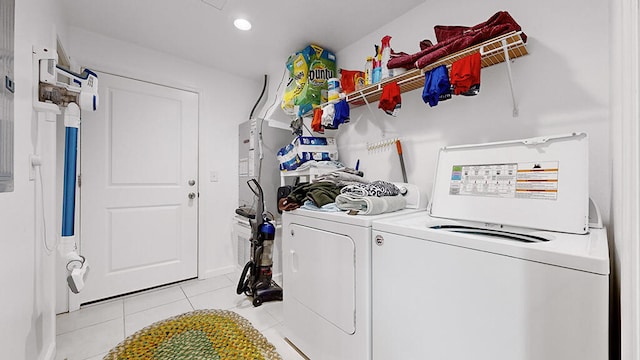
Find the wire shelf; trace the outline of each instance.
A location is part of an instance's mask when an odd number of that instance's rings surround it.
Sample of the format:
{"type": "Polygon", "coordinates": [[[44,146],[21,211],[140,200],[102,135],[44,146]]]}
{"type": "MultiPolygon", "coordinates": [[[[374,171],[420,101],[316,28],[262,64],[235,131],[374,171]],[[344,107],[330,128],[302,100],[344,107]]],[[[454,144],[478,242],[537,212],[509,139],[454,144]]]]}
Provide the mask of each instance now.
{"type": "Polygon", "coordinates": [[[390,82],[396,81],[398,84],[402,93],[410,91],[424,87],[424,73],[436,67],[443,65],[450,67],[452,63],[460,59],[478,52],[481,52],[482,63],[482,67],[486,67],[505,62],[505,48],[509,59],[521,57],[528,54],[525,43],[521,36],[521,32],[510,32],[510,33],[491,39],[487,41],[470,47],[442,58],[420,69],[413,69],[395,77],[386,79],[379,83],[367,86],[346,95],[346,99],[352,109],[356,107],[380,100],[383,87],[390,82]]]}

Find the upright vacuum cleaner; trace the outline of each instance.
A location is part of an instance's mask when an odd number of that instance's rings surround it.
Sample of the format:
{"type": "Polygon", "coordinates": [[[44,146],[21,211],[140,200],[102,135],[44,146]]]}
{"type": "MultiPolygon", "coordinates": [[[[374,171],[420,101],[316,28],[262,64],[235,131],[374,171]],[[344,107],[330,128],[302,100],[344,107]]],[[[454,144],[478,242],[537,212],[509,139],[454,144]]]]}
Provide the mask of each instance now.
{"type": "Polygon", "coordinates": [[[251,259],[244,267],[237,288],[237,295],[243,294],[253,298],[252,302],[254,307],[258,307],[264,302],[282,300],[283,293],[282,288],[275,283],[272,279],[273,253],[273,246],[275,235],[275,227],[268,219],[265,213],[263,191],[258,182],[254,179],[250,179],[247,183],[251,190],[258,198],[255,219],[249,219],[251,227],[251,259]]]}

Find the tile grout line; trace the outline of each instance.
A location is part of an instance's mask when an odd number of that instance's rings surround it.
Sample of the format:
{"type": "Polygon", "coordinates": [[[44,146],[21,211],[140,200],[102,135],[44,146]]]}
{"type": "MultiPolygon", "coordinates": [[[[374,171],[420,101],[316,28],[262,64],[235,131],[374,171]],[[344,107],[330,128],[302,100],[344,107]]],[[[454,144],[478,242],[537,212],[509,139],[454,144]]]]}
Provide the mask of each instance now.
{"type": "MultiPolygon", "coordinates": [[[[128,314],[130,316],[139,314],[143,312],[159,308],[165,306],[175,304],[180,302],[184,300],[187,300],[193,310],[193,307],[189,301],[188,299],[178,299],[180,300],[175,300],[167,303],[156,306],[142,310],[134,313],[128,314]]],[[[154,321],[154,322],[166,320],[167,319],[182,314],[181,312],[180,314],[170,315],[161,319],[154,321]]],[[[126,327],[126,322],[124,332],[125,338],[127,338],[126,327]]],[[[130,334],[131,335],[138,331],[143,329],[145,326],[135,331],[130,334]]],[[[153,323],[149,324],[149,325],[153,324],[153,323]]]]}
{"type": "MultiPolygon", "coordinates": [[[[59,333],[57,333],[58,320],[58,316],[62,314],[57,314],[56,317],[56,336],[64,335],[67,334],[83,329],[105,323],[106,322],[112,321],[117,319],[117,317],[118,316],[105,319],[102,319],[94,323],[93,322],[88,324],[81,327],[76,328],[59,333]]],[[[66,314],[71,314],[67,312],[66,314]]],[[[79,311],[83,309],[78,310],[79,311]]]]}
{"type": "Polygon", "coordinates": [[[193,311],[194,309],[195,311],[195,308],[192,303],[190,298],[188,297],[186,293],[182,287],[181,285],[180,287],[179,287],[181,291],[184,295],[190,305],[193,311]]]}
{"type": "MultiPolygon", "coordinates": [[[[153,309],[177,302],[184,300],[185,299],[175,299],[170,301],[150,307],[146,307],[140,310],[135,311],[128,314],[127,315],[125,311],[125,316],[128,315],[132,315],[136,314],[153,309]]],[[[186,294],[179,284],[177,287],[179,288],[181,292],[185,297],[188,301],[188,298],[186,294]]],[[[123,307],[124,305],[124,300],[123,302],[123,307]]],[[[189,302],[191,305],[190,301],[189,302]]]]}
{"type": "Polygon", "coordinates": [[[123,321],[122,332],[123,335],[122,342],[125,338],[126,340],[126,317],[124,299],[123,297],[122,302],[122,317],[123,321]]]}

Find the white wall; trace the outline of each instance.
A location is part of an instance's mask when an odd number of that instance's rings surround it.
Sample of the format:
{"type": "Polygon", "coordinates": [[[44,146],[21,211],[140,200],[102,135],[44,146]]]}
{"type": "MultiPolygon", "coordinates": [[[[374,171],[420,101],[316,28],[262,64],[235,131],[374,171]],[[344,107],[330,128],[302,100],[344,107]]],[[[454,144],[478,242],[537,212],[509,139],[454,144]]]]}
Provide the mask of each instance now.
{"type": "Polygon", "coordinates": [[[238,202],[237,186],[238,124],[248,119],[250,111],[262,88],[262,79],[249,80],[190,62],[162,53],[75,28],[68,28],[69,38],[67,50],[75,64],[97,70],[192,91],[199,92],[199,131],[200,135],[199,172],[199,221],[200,225],[199,242],[199,277],[207,277],[230,272],[236,270],[231,237],[231,220],[238,202]],[[218,172],[218,182],[209,182],[210,171],[218,172]]]}
{"type": "MultiPolygon", "coordinates": [[[[57,8],[59,1],[31,0],[17,0],[15,6],[15,65],[14,70],[16,89],[14,101],[15,117],[14,142],[15,190],[10,193],[0,193],[0,237],[4,250],[0,252],[0,274],[2,287],[0,318],[2,324],[0,330],[0,344],[3,359],[52,359],[55,352],[55,323],[54,300],[55,293],[53,276],[54,254],[49,255],[44,251],[42,235],[42,213],[48,218],[47,227],[49,246],[54,243],[53,199],[45,197],[44,206],[41,201],[39,180],[29,181],[29,155],[35,153],[38,140],[43,154],[43,186],[46,192],[51,190],[55,184],[53,174],[49,169],[55,169],[55,157],[48,156],[44,151],[55,152],[55,128],[49,124],[39,123],[32,107],[32,89],[36,80],[32,75],[32,46],[51,47],[55,49],[57,24],[63,24],[62,17],[57,8]]],[[[65,34],[59,34],[63,40],[65,34]]]]}
{"type": "Polygon", "coordinates": [[[640,28],[640,7],[636,0],[617,0],[612,2],[611,15],[612,32],[610,37],[612,46],[611,59],[611,128],[613,171],[611,231],[615,237],[615,242],[610,250],[615,275],[611,293],[613,305],[611,315],[614,324],[620,324],[619,340],[621,360],[631,360],[640,358],[640,319],[639,315],[640,295],[639,289],[640,275],[640,247],[638,243],[640,236],[640,225],[638,221],[640,209],[640,101],[638,94],[640,87],[640,28]]]}

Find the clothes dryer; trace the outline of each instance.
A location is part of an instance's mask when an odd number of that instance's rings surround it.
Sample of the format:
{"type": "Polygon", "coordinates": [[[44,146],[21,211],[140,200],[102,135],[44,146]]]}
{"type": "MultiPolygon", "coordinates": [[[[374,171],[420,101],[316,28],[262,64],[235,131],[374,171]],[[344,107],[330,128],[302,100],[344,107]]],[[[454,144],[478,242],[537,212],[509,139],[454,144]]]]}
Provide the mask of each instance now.
{"type": "Polygon", "coordinates": [[[285,335],[288,340],[310,359],[358,360],[371,358],[371,227],[373,220],[394,217],[401,217],[424,210],[426,206],[426,196],[422,195],[417,186],[409,184],[395,184],[408,190],[406,194],[407,208],[396,212],[370,216],[360,215],[348,215],[344,212],[324,212],[301,209],[283,213],[283,281],[284,295],[283,304],[285,335]]]}
{"type": "Polygon", "coordinates": [[[493,360],[497,359],[594,360],[608,358],[609,261],[606,231],[601,225],[595,205],[589,206],[588,189],[588,145],[585,133],[562,136],[445,148],[439,154],[432,197],[427,212],[398,218],[382,219],[373,222],[372,269],[372,313],[373,359],[410,359],[493,360]]]}

